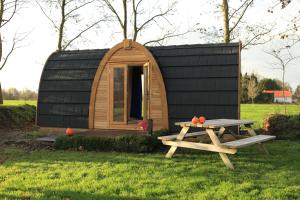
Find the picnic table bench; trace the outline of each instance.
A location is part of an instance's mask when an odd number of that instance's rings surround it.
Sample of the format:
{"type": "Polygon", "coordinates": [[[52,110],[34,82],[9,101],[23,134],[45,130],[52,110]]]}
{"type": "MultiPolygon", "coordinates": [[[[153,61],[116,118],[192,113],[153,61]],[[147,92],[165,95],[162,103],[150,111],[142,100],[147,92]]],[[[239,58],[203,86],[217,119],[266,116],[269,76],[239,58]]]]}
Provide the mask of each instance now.
{"type": "Polygon", "coordinates": [[[190,122],[178,122],[174,124],[182,127],[182,128],[179,134],[158,137],[162,142],[163,144],[171,146],[166,156],[167,158],[171,158],[177,149],[178,147],[195,149],[207,151],[218,152],[225,165],[230,169],[234,169],[234,167],[226,154],[235,154],[239,148],[247,147],[254,144],[258,144],[264,150],[267,155],[269,153],[262,143],[276,138],[275,136],[267,135],[257,135],[251,126],[256,121],[248,120],[224,119],[215,119],[213,120],[208,120],[203,124],[198,123],[194,124],[190,122]],[[223,143],[220,142],[220,139],[224,134],[226,127],[241,126],[241,124],[245,126],[250,137],[245,138],[223,143]],[[184,141],[184,138],[201,136],[202,135],[208,135],[212,143],[213,144],[209,144],[198,142],[194,142],[184,141]],[[206,130],[203,131],[188,133],[188,130],[192,127],[197,128],[202,128],[206,130]]]}

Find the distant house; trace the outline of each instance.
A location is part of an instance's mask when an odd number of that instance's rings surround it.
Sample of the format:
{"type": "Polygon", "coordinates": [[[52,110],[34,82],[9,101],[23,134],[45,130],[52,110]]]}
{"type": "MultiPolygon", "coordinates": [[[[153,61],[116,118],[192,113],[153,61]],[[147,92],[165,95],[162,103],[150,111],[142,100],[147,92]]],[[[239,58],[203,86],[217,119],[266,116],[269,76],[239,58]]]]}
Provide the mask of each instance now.
{"type": "Polygon", "coordinates": [[[292,103],[292,92],[287,90],[283,91],[279,90],[264,90],[263,93],[272,94],[274,94],[274,103],[292,103]]]}

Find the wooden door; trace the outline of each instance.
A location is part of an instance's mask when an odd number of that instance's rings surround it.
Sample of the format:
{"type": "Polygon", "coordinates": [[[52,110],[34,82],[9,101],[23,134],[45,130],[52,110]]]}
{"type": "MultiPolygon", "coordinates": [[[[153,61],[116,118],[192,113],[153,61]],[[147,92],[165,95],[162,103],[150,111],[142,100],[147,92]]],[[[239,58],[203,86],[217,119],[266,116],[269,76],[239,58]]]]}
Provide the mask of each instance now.
{"type": "Polygon", "coordinates": [[[143,93],[144,91],[143,98],[143,118],[144,120],[149,119],[149,115],[150,101],[150,70],[150,66],[148,62],[143,65],[143,72],[144,78],[143,83],[143,93]]]}
{"type": "Polygon", "coordinates": [[[121,64],[115,64],[110,66],[110,72],[110,122],[111,126],[123,124],[127,124],[127,71],[127,65],[121,64]]]}

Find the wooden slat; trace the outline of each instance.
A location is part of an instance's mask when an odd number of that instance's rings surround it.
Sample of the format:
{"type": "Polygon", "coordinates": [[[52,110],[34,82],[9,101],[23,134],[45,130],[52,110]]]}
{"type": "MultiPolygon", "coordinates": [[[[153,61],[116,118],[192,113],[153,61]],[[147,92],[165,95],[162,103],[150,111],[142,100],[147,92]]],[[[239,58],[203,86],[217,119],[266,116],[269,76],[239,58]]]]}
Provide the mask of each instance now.
{"type": "MultiPolygon", "coordinates": [[[[206,135],[208,134],[204,131],[201,131],[197,132],[187,133],[185,136],[185,138],[190,137],[200,136],[202,135],[206,135]]],[[[163,136],[158,137],[158,139],[163,140],[175,140],[177,138],[178,134],[173,135],[163,136]]]]}
{"type": "Polygon", "coordinates": [[[214,145],[210,144],[198,143],[182,141],[168,141],[162,140],[162,142],[163,144],[172,146],[173,148],[180,147],[193,149],[209,151],[223,153],[232,154],[234,154],[238,151],[235,149],[230,149],[219,146],[214,145]]]}
{"type": "Polygon", "coordinates": [[[212,120],[205,120],[207,121],[203,124],[197,123],[199,124],[194,124],[190,121],[186,122],[179,122],[175,123],[175,125],[182,126],[196,127],[211,128],[217,128],[233,126],[244,125],[248,124],[252,124],[256,121],[250,120],[245,120],[227,119],[216,119],[212,120]]]}
{"type": "Polygon", "coordinates": [[[276,138],[276,136],[264,135],[257,135],[248,138],[232,141],[230,142],[222,143],[223,146],[226,146],[230,148],[240,148],[252,145],[253,144],[255,144],[271,140],[276,138]]]}

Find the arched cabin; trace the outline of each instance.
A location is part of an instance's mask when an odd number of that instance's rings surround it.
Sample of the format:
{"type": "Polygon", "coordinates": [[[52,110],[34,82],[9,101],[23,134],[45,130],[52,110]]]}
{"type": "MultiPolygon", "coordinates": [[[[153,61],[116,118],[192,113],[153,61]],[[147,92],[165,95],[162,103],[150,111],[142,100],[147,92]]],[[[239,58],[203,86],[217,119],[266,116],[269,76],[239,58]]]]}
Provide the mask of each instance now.
{"type": "Polygon", "coordinates": [[[90,129],[113,129],[138,130],[137,122],[142,119],[153,119],[153,130],[166,129],[175,130],[174,122],[190,120],[194,116],[204,115],[207,119],[220,118],[239,118],[239,107],[240,47],[240,43],[220,44],[203,44],[170,46],[146,47],[130,40],[125,40],[110,49],[66,51],[55,52],[47,59],[40,81],[37,112],[37,125],[44,127],[68,127],[90,129]]]}

